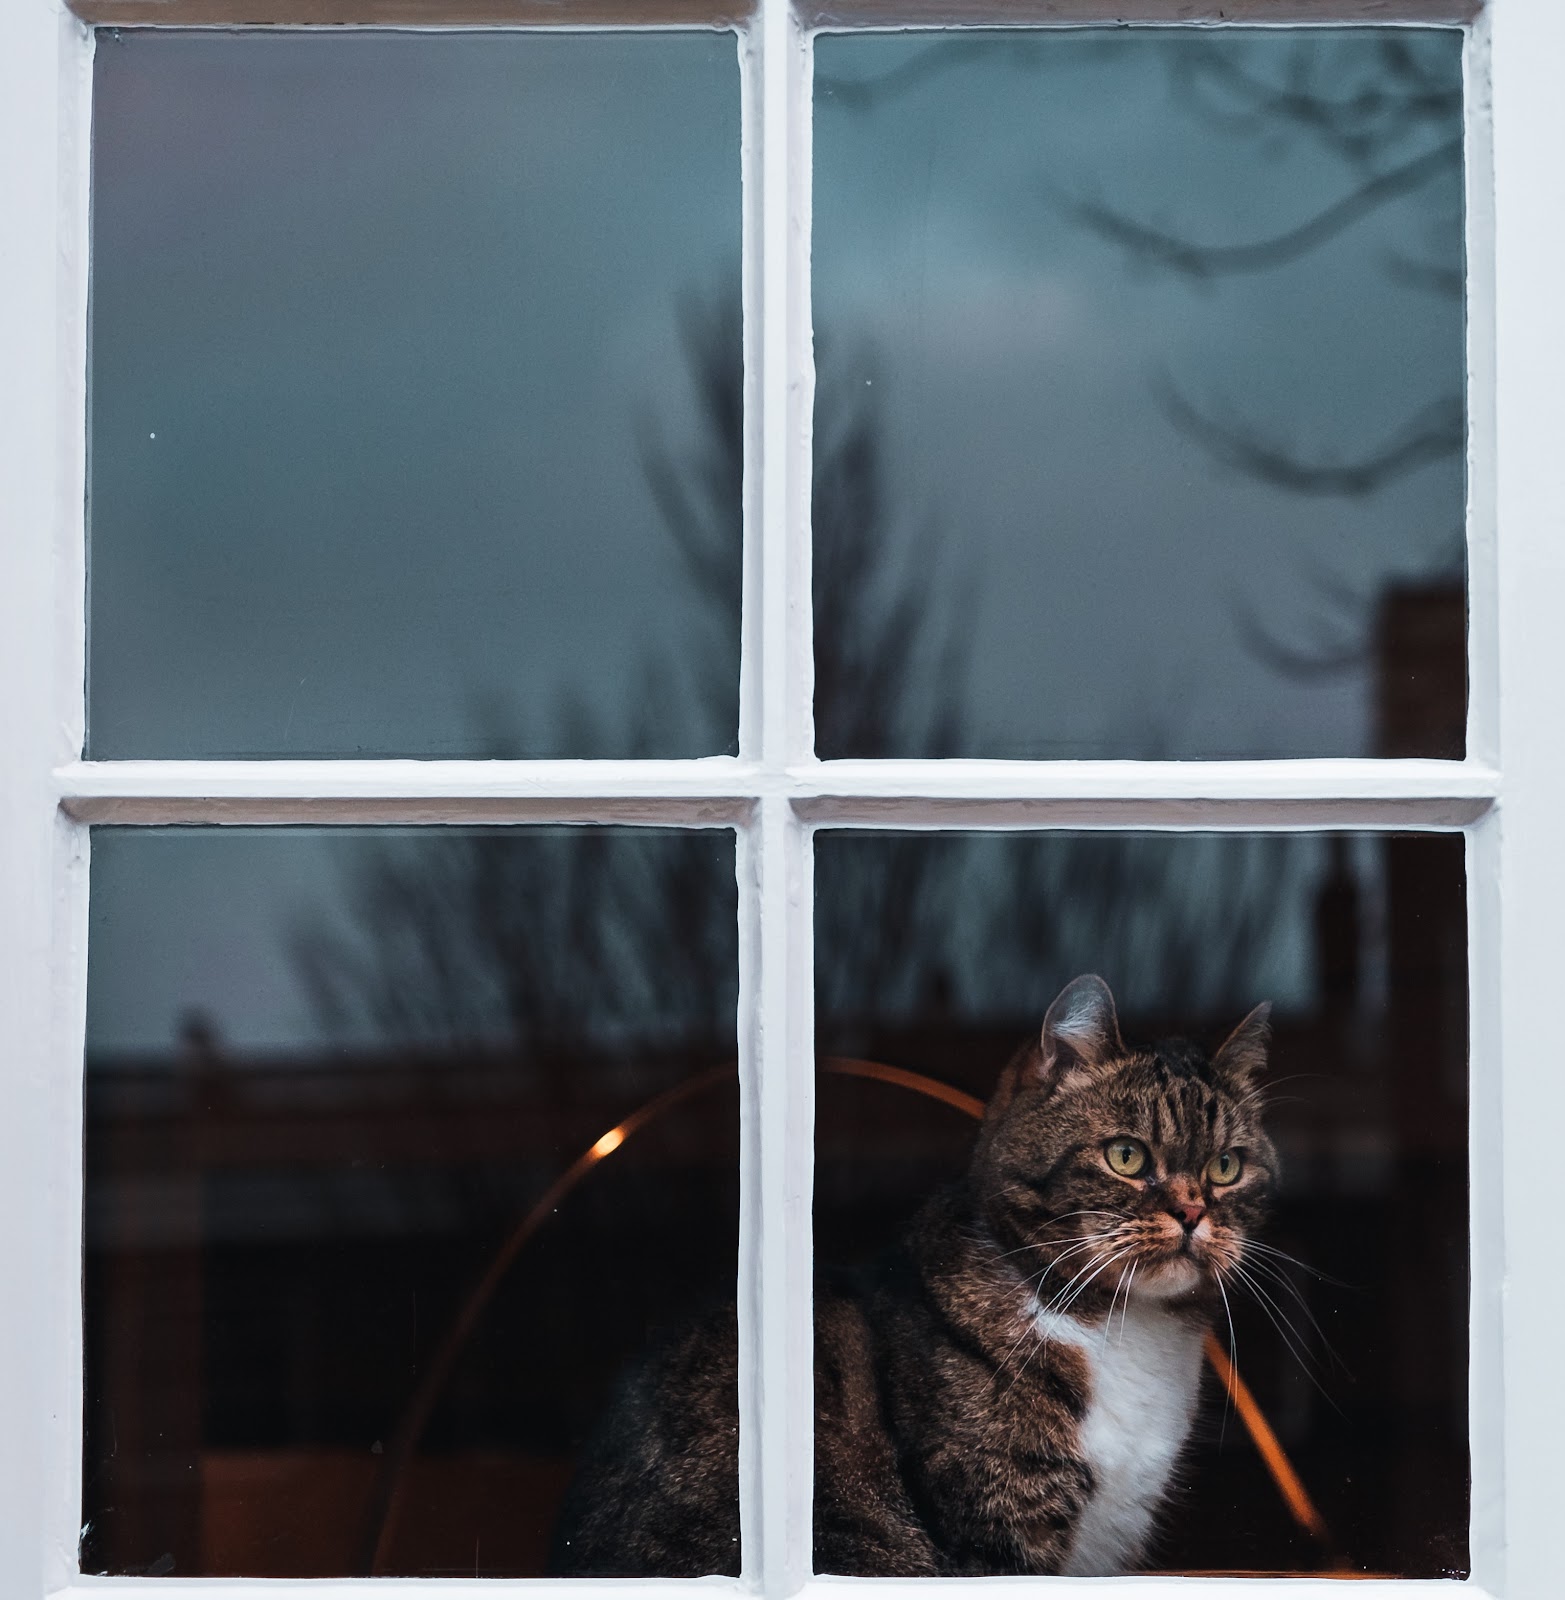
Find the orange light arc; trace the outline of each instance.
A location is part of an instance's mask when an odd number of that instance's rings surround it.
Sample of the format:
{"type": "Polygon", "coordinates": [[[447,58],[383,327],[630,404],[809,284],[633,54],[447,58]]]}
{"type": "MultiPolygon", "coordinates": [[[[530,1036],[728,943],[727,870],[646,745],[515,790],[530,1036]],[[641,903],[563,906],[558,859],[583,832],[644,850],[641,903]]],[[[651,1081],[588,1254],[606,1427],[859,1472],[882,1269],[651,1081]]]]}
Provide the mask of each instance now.
{"type": "MultiPolygon", "coordinates": [[[[366,1522],[363,1567],[368,1576],[383,1572],[400,1511],[406,1468],[441,1391],[481,1314],[520,1251],[569,1194],[603,1160],[620,1149],[631,1136],[680,1102],[736,1078],[736,1063],[700,1071],[652,1098],[598,1137],[557,1178],[511,1232],[457,1314],[403,1412],[384,1456],[366,1522]]],[[[1255,1398],[1213,1333],[1206,1333],[1204,1354],[1225,1390],[1294,1520],[1334,1556],[1332,1576],[1360,1576],[1343,1568],[1334,1539],[1255,1398]]],[[[847,1057],[823,1057],[819,1068],[834,1075],[884,1082],[932,1098],[977,1120],[983,1117],[984,1103],[975,1096],[921,1073],[883,1063],[847,1057]]]]}

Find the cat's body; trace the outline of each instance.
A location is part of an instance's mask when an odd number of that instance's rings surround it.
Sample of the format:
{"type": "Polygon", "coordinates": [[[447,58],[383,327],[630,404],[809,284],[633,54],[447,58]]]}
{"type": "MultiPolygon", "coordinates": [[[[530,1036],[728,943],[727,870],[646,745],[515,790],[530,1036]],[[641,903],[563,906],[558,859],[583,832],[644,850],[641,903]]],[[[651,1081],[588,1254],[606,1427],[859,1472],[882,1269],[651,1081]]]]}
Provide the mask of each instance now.
{"type": "MultiPolygon", "coordinates": [[[[883,1261],[854,1273],[825,1273],[816,1286],[815,1570],[880,1576],[1125,1573],[1142,1562],[1196,1411],[1202,1348],[1224,1262],[1236,1261],[1270,1187],[1275,1161],[1254,1113],[1250,1077],[1264,1055],[1265,1014],[1254,1014],[1211,1060],[1180,1041],[1137,1053],[1121,1045],[1108,992],[1099,980],[1076,980],[1052,1007],[1040,1040],[1008,1067],[988,1109],[969,1173],[924,1206],[902,1244],[883,1261]],[[1218,1160],[1238,1162],[1238,1176],[1213,1179],[1218,1160]]],[[[676,1339],[633,1378],[573,1485],[556,1544],[556,1570],[573,1575],[686,1575],[738,1571],[736,1390],[732,1311],[676,1339]]]]}

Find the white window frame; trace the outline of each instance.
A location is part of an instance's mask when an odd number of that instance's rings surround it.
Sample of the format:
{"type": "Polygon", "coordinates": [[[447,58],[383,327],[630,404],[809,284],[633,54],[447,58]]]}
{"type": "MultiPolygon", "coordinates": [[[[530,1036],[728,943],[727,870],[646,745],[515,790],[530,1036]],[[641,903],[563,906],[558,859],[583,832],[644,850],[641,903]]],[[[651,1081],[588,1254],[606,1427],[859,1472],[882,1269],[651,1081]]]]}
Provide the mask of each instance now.
{"type": "MultiPolygon", "coordinates": [[[[1565,2],[1492,0],[1483,11],[1442,0],[1006,0],[764,0],[735,20],[742,73],[746,447],[740,755],[680,762],[84,762],[87,193],[92,41],[82,17],[104,23],[342,22],[529,27],[560,18],[557,0],[80,0],[6,0],[0,18],[0,765],[0,1593],[32,1599],[130,1588],[147,1600],[193,1600],[322,1587],[322,1580],[103,1579],[80,1576],[82,1073],[89,824],[629,822],[732,827],[737,832],[741,915],[742,1237],[740,1268],[743,1578],[700,1580],[704,1591],[846,1600],[870,1587],[890,1600],[920,1600],[930,1581],[978,1599],[970,1582],[811,1578],[812,833],[817,828],[1461,829],[1467,838],[1471,1012],[1471,1596],[1546,1600],[1565,1592],[1565,1376],[1560,1369],[1565,1277],[1556,1258],[1558,1142],[1565,1128],[1559,972],[1565,892],[1565,716],[1565,297],[1565,2]],[[1457,19],[1467,25],[1470,710],[1465,761],[1161,762],[816,761],[811,727],[809,188],[814,27],[982,24],[1431,22],[1457,19]]],[[[1050,1580],[1052,1594],[1217,1600],[1246,1581],[1310,1600],[1344,1592],[1333,1579],[1219,1580],[1050,1580]]],[[[570,25],[689,24],[712,14],[706,0],[571,0],[570,25]]],[[[337,1595],[538,1587],[551,1580],[329,1580],[337,1595]]],[[[1450,1592],[1445,1582],[1361,1582],[1352,1596],[1450,1592]]],[[[605,1598],[628,1583],[570,1582],[571,1595],[605,1598]]],[[[637,1582],[646,1595],[689,1594],[689,1583],[637,1582]]]]}

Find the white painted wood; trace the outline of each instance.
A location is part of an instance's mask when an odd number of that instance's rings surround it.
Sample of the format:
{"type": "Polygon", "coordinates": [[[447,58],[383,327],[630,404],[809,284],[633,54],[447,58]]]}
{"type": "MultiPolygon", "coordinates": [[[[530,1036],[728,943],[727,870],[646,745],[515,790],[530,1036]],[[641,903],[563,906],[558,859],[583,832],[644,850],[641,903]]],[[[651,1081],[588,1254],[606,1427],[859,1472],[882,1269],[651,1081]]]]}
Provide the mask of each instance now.
{"type": "Polygon", "coordinates": [[[1327,830],[1402,831],[1457,831],[1484,814],[1490,802],[1397,800],[1146,799],[994,798],[883,800],[849,797],[818,803],[803,802],[798,809],[818,827],[903,831],[969,830],[990,831],[1066,830],[1075,831],[1145,831],[1300,832],[1327,830]]]}
{"type": "Polygon", "coordinates": [[[1138,827],[1198,828],[1462,827],[1484,813],[1498,792],[1498,772],[1472,764],[1425,761],[1325,760],[1239,763],[1069,762],[1038,764],[971,761],[931,762],[829,762],[790,771],[790,792],[800,814],[818,825],[882,827],[1069,828],[1138,827]]]}
{"type": "Polygon", "coordinates": [[[75,858],[79,829],[59,818],[50,769],[80,750],[80,678],[73,701],[63,684],[80,607],[61,602],[80,566],[60,553],[81,547],[83,211],[77,205],[81,156],[80,83],[88,39],[57,3],[35,0],[0,10],[0,315],[0,1019],[5,1041],[0,1063],[0,1559],[0,1591],[33,1597],[69,1578],[75,1534],[60,1516],[77,1479],[70,1460],[80,1452],[79,1123],[68,1094],[74,1079],[58,1070],[79,1043],[80,941],[83,883],[75,858]]]}
{"type": "Polygon", "coordinates": [[[1483,0],[798,0],[802,24],[820,30],[1027,26],[1099,27],[1132,24],[1175,26],[1332,26],[1350,23],[1390,26],[1420,26],[1467,23],[1479,12],[1483,0]]]}
{"type": "Polygon", "coordinates": [[[1499,579],[1500,750],[1504,771],[1499,854],[1500,1050],[1506,1267],[1504,1312],[1505,1593],[1512,1600],[1540,1600],[1560,1594],[1565,1567],[1559,1510],[1565,1493],[1565,1387],[1560,1368],[1560,1328],[1565,1325],[1565,1273],[1561,1272],[1554,1173],[1546,1145],[1565,1124],[1565,1073],[1562,1069],[1560,975],[1565,892],[1565,734],[1559,698],[1565,681],[1565,391],[1565,306],[1560,287],[1565,248],[1565,103],[1560,70],[1565,58],[1565,8],[1555,0],[1496,0],[1492,13],[1496,249],[1495,253],[1499,579]]]}
{"type": "MultiPolygon", "coordinates": [[[[736,838],[738,929],[738,1013],[736,1034],[740,1088],[739,1257],[737,1267],[738,1483],[742,1581],[751,1589],[759,1588],[766,1484],[761,1446],[763,1333],[762,1184],[761,1008],[763,984],[759,838],[754,828],[741,828],[736,838]]],[[[760,651],[763,585],[761,526],[763,449],[761,372],[764,331],[764,280],[763,63],[757,33],[746,29],[738,38],[741,79],[741,130],[743,385],[742,575],[739,746],[741,761],[753,767],[760,757],[763,714],[760,651]]]]}
{"type": "Polygon", "coordinates": [[[56,793],[68,813],[82,822],[125,824],[322,822],[635,821],[715,825],[742,819],[761,788],[760,766],[724,756],[686,762],[486,762],[482,761],[172,762],[69,763],[55,773],[56,793]]]}
{"type": "Polygon", "coordinates": [[[755,1409],[741,1419],[757,1430],[759,1516],[749,1523],[745,1567],[769,1597],[792,1595],[808,1580],[811,1568],[813,1373],[811,1214],[814,1086],[810,840],[782,794],[786,765],[810,753],[809,439],[810,387],[807,280],[810,90],[807,48],[787,0],[761,0],[755,32],[760,86],[760,520],[760,803],[753,848],[760,872],[755,886],[759,955],[758,1392],[755,1409]]]}
{"type": "Polygon", "coordinates": [[[789,769],[793,793],[801,799],[870,798],[927,798],[1222,799],[1340,799],[1483,800],[1499,793],[1498,771],[1475,764],[1425,760],[1320,760],[1172,762],[1096,761],[1036,763],[969,760],[935,761],[833,761],[789,769]]]}
{"type": "MultiPolygon", "coordinates": [[[[739,826],[742,1117],[741,1478],[746,1583],[702,1579],[704,1593],[911,1598],[932,1585],[809,1578],[811,1473],[810,1199],[813,1104],[811,834],[814,827],[1468,827],[1473,1013],[1473,1553],[1472,1600],[1554,1594],[1564,1386],[1551,1365],[1563,1300],[1546,1243],[1546,1166],[1524,1160],[1532,1134],[1565,1123],[1551,991],[1565,878],[1557,812],[1565,774],[1554,685],[1565,682],[1565,497],[1558,469],[1565,331],[1554,283],[1562,255],[1565,9],[1554,0],[1495,0],[1497,234],[1492,325],[1487,318],[1489,205],[1484,22],[1469,44],[1470,566],[1473,665],[1468,762],[1072,763],[814,762],[810,722],[809,55],[805,12],[768,0],[742,40],[747,439],[741,757],[685,762],[81,762],[85,42],[58,0],[30,0],[0,13],[0,137],[26,158],[0,162],[0,785],[0,1006],[11,1056],[0,1080],[0,1205],[19,1225],[0,1229],[0,1281],[27,1316],[0,1315],[0,1593],[210,1600],[261,1590],[359,1595],[558,1587],[537,1581],[97,1580],[73,1576],[80,1440],[80,1060],[85,983],[86,823],[619,822],[739,826]],[[1505,385],[1496,417],[1485,411],[1490,370],[1505,385]]],[[[1245,0],[1220,6],[1192,0],[1020,0],[986,9],[953,0],[946,21],[1140,21],[1445,20],[1471,11],[1457,0],[1245,0]]],[[[1115,1579],[1116,1595],[1204,1600],[1234,1593],[1232,1581],[1115,1579]]],[[[440,26],[464,19],[440,0],[385,0],[386,19],[440,26]]],[[[688,1584],[571,1582],[572,1596],[671,1595],[688,1584]]],[[[243,0],[246,19],[300,20],[308,0],[243,0]]],[[[1452,1593],[1448,1584],[1368,1582],[1356,1597],[1452,1593]]],[[[1294,1578],[1274,1586],[1294,1600],[1341,1596],[1340,1584],[1294,1578]]],[[[887,26],[887,6],[844,0],[836,19],[887,26]]],[[[192,21],[205,0],[156,0],[159,19],[192,21]]],[[[609,13],[524,5],[575,25],[609,13]]],[[[966,1595],[1035,1581],[938,1582],[966,1595]]],[[[933,26],[933,1],[907,0],[908,19],[933,26]]],[[[1084,1600],[1085,1583],[1060,1579],[1049,1593],[1084,1600]]]]}
{"type": "Polygon", "coordinates": [[[794,765],[715,758],[689,762],[69,762],[54,775],[60,804],[78,822],[121,825],[265,825],[609,823],[707,827],[744,824],[762,798],[786,799],[802,825],[881,828],[1168,828],[1173,829],[1460,828],[1486,814],[1500,788],[1493,768],[1438,762],[1125,763],[841,762],[794,765]]]}
{"type": "Polygon", "coordinates": [[[45,1394],[49,1431],[39,1465],[47,1514],[39,1529],[44,1536],[43,1563],[46,1582],[57,1585],[76,1576],[82,1500],[82,1382],[84,1347],[80,1262],[82,1245],[84,1115],[81,1073],[85,1047],[85,1002],[88,956],[88,903],[90,831],[57,812],[54,819],[51,1015],[51,1049],[42,1074],[47,1084],[49,1141],[45,1149],[47,1217],[41,1219],[45,1252],[39,1304],[51,1330],[49,1387],[45,1394]]]}
{"type": "Polygon", "coordinates": [[[726,28],[740,26],[753,11],[753,0],[69,0],[79,17],[96,25],[181,27],[216,26],[337,27],[347,25],[452,29],[512,27],[611,27],[617,29],[675,26],[726,28]]]}
{"type": "Polygon", "coordinates": [[[1467,34],[1463,59],[1466,274],[1467,456],[1466,532],[1468,608],[1468,705],[1466,753],[1469,760],[1492,767],[1498,764],[1499,705],[1495,471],[1494,183],[1488,15],[1482,13],[1467,34]]]}
{"type": "MultiPolygon", "coordinates": [[[[745,20],[753,8],[742,0],[484,0],[70,0],[78,15],[93,23],[124,26],[276,25],[289,27],[352,24],[453,27],[579,25],[584,20],[595,25],[700,24],[727,26],[745,20]]],[[[1127,21],[1171,24],[1326,25],[1343,22],[1420,25],[1469,21],[1482,0],[800,0],[798,16],[805,26],[1110,25],[1127,21]]]]}
{"type": "Polygon", "coordinates": [[[813,1474],[812,1186],[814,1093],[811,871],[810,842],[781,798],[762,801],[758,834],[751,845],[759,868],[756,897],[761,962],[758,1017],[759,1113],[758,1215],[759,1219],[759,1546],[745,1558],[766,1596],[793,1595],[810,1577],[813,1474]]]}
{"type": "MultiPolygon", "coordinates": [[[[48,1242],[51,1301],[58,1324],[48,1400],[53,1426],[41,1467],[46,1503],[44,1563],[46,1582],[61,1582],[76,1573],[82,1497],[82,1383],[84,1335],[79,1264],[83,1205],[83,1099],[81,1088],[88,956],[89,830],[57,810],[54,817],[52,1047],[47,1065],[51,1129],[48,1242]]],[[[53,668],[55,738],[61,750],[78,759],[84,746],[86,711],[86,522],[88,309],[93,37],[62,9],[56,13],[59,42],[59,184],[57,214],[59,289],[56,328],[56,418],[57,510],[53,533],[55,634],[53,668]]]]}
{"type": "MultiPolygon", "coordinates": [[[[184,821],[260,822],[310,820],[463,821],[490,814],[528,821],[548,814],[619,817],[616,808],[644,807],[648,820],[679,819],[708,825],[743,817],[746,803],[770,796],[786,798],[811,820],[869,814],[889,805],[905,807],[908,821],[945,820],[938,807],[967,802],[975,809],[1011,804],[1128,802],[1153,808],[1209,802],[1242,811],[1269,805],[1320,806],[1444,808],[1447,827],[1471,822],[1501,791],[1497,769],[1479,764],[1432,761],[1125,762],[847,761],[795,763],[715,757],[689,761],[182,761],[66,762],[53,773],[55,792],[68,813],[82,822],[156,825],[184,821]]],[[[798,714],[797,654],[792,675],[781,669],[766,705],[778,712],[771,736],[786,742],[789,695],[798,714]]]]}

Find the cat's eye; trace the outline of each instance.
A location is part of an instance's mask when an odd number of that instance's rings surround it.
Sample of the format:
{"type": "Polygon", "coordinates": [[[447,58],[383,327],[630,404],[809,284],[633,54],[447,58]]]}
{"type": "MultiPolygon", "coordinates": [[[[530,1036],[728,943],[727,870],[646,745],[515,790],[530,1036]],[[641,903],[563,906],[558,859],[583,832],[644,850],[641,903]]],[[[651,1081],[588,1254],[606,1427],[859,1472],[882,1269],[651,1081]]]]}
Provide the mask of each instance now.
{"type": "Polygon", "coordinates": [[[1129,1138],[1118,1138],[1108,1142],[1104,1148],[1105,1157],[1112,1171],[1121,1176],[1129,1178],[1141,1175],[1148,1165],[1149,1154],[1146,1148],[1140,1141],[1129,1138]]]}
{"type": "Polygon", "coordinates": [[[1243,1158],[1237,1150],[1227,1150],[1214,1157],[1208,1164],[1206,1170],[1207,1181],[1217,1186],[1227,1186],[1237,1181],[1243,1170],[1243,1158]]]}

